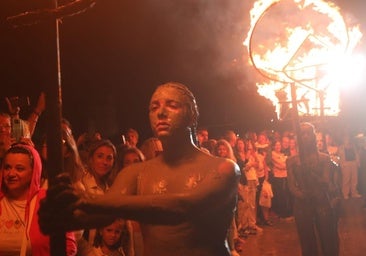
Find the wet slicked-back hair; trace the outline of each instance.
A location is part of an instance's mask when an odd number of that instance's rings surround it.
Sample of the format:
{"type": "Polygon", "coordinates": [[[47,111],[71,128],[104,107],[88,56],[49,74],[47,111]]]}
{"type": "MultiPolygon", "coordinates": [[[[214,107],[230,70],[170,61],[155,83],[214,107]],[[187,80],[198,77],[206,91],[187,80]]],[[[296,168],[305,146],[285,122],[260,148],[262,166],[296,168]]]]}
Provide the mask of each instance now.
{"type": "Polygon", "coordinates": [[[178,89],[183,95],[187,97],[187,103],[189,110],[189,114],[190,114],[189,118],[191,118],[192,122],[191,131],[194,142],[197,145],[196,131],[198,123],[199,113],[198,107],[196,101],[196,100],[193,94],[188,88],[188,87],[183,84],[176,82],[171,81],[163,84],[159,85],[156,90],[160,88],[168,87],[178,89]]]}

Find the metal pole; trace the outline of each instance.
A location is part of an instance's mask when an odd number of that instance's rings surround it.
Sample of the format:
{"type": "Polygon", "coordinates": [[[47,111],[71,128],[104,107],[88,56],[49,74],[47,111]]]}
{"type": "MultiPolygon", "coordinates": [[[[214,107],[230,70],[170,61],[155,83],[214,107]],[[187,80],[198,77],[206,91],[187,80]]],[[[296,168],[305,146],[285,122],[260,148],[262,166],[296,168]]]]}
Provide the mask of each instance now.
{"type": "MultiPolygon", "coordinates": [[[[47,146],[48,154],[47,165],[49,184],[50,187],[54,186],[56,176],[63,171],[62,139],[61,127],[62,109],[61,82],[60,46],[59,43],[59,25],[60,21],[57,19],[52,21],[46,26],[50,26],[50,44],[51,56],[57,57],[53,60],[50,60],[50,64],[54,63],[49,70],[52,74],[50,77],[50,82],[47,86],[46,93],[47,124],[47,146]]],[[[66,242],[65,233],[56,230],[50,237],[50,252],[52,256],[66,256],[66,242]]],[[[57,8],[58,5],[57,0],[54,0],[52,8],[57,8]]]]}
{"type": "MultiPolygon", "coordinates": [[[[43,46],[44,52],[44,56],[39,56],[40,58],[52,56],[50,60],[47,60],[47,65],[43,66],[46,100],[46,112],[47,128],[46,132],[47,136],[47,167],[49,187],[55,186],[57,175],[63,172],[62,134],[61,130],[62,110],[61,75],[60,46],[59,32],[60,20],[63,16],[74,15],[84,11],[88,8],[94,6],[96,0],[75,0],[59,8],[57,0],[52,0],[49,7],[45,10],[39,10],[22,13],[18,15],[7,17],[9,23],[16,27],[26,25],[32,25],[41,22],[40,26],[45,37],[44,41],[40,41],[43,46]],[[48,13],[48,10],[55,10],[55,12],[48,13]],[[54,19],[49,16],[54,14],[54,19]],[[34,17],[33,21],[28,17],[34,17]]],[[[53,256],[66,256],[66,240],[65,233],[55,230],[50,237],[50,254],[53,256]]]]}

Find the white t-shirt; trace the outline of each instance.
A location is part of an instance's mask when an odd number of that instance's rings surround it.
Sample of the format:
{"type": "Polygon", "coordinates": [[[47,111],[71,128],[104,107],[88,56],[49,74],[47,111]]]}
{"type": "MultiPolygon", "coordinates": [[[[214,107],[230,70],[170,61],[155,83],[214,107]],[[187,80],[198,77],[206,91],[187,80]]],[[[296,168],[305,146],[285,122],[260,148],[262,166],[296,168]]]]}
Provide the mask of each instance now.
{"type": "MultiPolygon", "coordinates": [[[[11,200],[4,197],[0,202],[1,211],[0,220],[0,256],[19,256],[24,235],[25,229],[25,214],[26,200],[16,201],[18,200],[11,200]]],[[[27,254],[31,255],[30,250],[30,243],[28,243],[27,254]]]]}
{"type": "Polygon", "coordinates": [[[249,181],[252,180],[258,180],[256,168],[252,166],[251,165],[256,162],[256,159],[252,156],[250,156],[246,165],[247,165],[249,169],[248,168],[245,172],[246,179],[249,181]]]}
{"type": "Polygon", "coordinates": [[[103,253],[103,252],[100,247],[96,248],[97,247],[93,247],[92,250],[88,256],[125,256],[124,252],[123,252],[122,248],[120,248],[112,253],[111,254],[107,254],[103,253]]]}

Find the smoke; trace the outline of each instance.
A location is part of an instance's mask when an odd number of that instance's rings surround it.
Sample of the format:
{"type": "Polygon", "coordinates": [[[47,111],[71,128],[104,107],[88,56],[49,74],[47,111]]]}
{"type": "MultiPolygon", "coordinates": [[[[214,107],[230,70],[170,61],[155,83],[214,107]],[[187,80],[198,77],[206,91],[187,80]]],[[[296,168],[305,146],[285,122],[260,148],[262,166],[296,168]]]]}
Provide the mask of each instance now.
{"type": "Polygon", "coordinates": [[[248,27],[249,17],[250,1],[238,0],[191,0],[179,1],[169,0],[155,1],[151,0],[147,2],[159,20],[158,24],[164,27],[164,34],[170,42],[164,49],[165,53],[172,50],[174,56],[180,60],[179,67],[187,73],[197,77],[198,81],[203,81],[210,77],[217,80],[236,80],[235,83],[244,83],[243,79],[245,72],[245,64],[247,60],[243,58],[246,53],[246,50],[242,43],[244,40],[248,27]]]}

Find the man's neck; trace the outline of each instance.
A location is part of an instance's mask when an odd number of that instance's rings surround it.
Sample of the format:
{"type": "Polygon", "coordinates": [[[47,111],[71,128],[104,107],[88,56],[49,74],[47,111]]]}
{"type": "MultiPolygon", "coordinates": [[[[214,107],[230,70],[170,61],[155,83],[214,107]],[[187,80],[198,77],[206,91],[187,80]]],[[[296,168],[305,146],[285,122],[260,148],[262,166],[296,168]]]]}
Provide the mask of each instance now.
{"type": "Polygon", "coordinates": [[[187,159],[191,158],[196,154],[198,150],[197,148],[193,143],[190,135],[186,137],[179,137],[182,139],[168,139],[162,140],[163,150],[162,156],[164,160],[168,163],[175,164],[187,159]]]}

